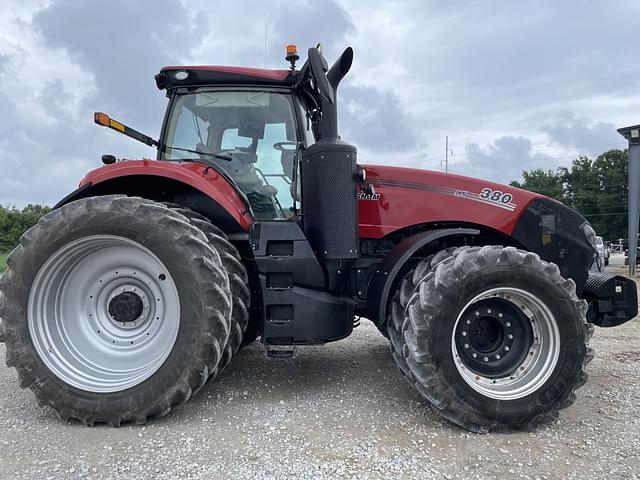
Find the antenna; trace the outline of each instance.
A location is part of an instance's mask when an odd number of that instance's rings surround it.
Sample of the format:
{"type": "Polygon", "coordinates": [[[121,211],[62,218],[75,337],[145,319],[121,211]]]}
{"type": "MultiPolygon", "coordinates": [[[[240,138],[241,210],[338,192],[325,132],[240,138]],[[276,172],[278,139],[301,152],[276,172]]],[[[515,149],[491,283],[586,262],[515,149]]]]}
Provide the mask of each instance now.
{"type": "Polygon", "coordinates": [[[268,18],[265,23],[264,40],[264,68],[266,68],[267,61],[267,57],[268,37],[268,18]]]}

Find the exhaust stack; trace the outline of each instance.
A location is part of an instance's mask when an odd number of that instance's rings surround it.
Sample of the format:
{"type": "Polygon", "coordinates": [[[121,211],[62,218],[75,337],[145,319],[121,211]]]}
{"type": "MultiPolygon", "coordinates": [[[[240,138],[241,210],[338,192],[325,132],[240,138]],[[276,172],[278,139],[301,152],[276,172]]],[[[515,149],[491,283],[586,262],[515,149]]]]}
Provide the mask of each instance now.
{"type": "MultiPolygon", "coordinates": [[[[353,60],[353,49],[348,46],[341,55],[325,74],[325,69],[317,66],[310,62],[314,79],[317,83],[321,94],[321,103],[322,117],[319,130],[320,136],[320,141],[324,142],[333,143],[339,141],[338,122],[337,90],[340,82],[351,68],[353,60]]],[[[317,49],[309,49],[309,58],[315,55],[320,56],[317,49]],[[314,50],[315,54],[310,51],[314,50]]],[[[320,58],[321,61],[325,59],[320,58]]]]}
{"type": "Polygon", "coordinates": [[[341,140],[338,134],[337,103],[337,90],[340,83],[351,67],[353,59],[353,51],[349,46],[328,70],[327,64],[317,48],[309,49],[308,61],[311,75],[320,100],[321,114],[317,130],[319,138],[316,143],[304,150],[302,157],[302,183],[303,193],[304,229],[317,257],[322,260],[327,270],[330,287],[335,289],[341,281],[340,272],[345,262],[359,257],[358,217],[356,191],[357,151],[355,147],[341,140]]]}

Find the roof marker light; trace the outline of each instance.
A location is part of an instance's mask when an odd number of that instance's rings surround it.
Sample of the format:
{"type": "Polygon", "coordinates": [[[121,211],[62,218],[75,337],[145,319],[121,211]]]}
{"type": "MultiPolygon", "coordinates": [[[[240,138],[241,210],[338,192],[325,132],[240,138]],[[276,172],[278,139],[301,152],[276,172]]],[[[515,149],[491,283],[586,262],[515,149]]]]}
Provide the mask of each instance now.
{"type": "Polygon", "coordinates": [[[184,70],[181,70],[174,73],[174,78],[179,81],[186,80],[189,76],[189,72],[188,72],[184,70]]]}
{"type": "Polygon", "coordinates": [[[297,52],[297,46],[294,44],[289,44],[286,48],[286,55],[285,59],[289,62],[291,63],[291,69],[294,70],[296,61],[300,58],[297,52]]]}

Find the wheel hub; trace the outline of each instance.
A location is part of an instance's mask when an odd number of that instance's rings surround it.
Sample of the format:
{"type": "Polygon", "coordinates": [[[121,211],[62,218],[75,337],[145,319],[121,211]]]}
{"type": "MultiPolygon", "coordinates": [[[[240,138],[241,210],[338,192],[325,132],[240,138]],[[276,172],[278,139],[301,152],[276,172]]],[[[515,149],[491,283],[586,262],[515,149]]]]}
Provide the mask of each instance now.
{"type": "Polygon", "coordinates": [[[144,306],[142,299],[136,293],[130,292],[124,292],[117,295],[109,302],[108,309],[109,314],[114,321],[118,322],[127,323],[132,322],[139,318],[142,314],[144,306]]]}
{"type": "Polygon", "coordinates": [[[487,378],[497,378],[507,376],[513,373],[523,361],[527,355],[534,341],[534,337],[529,318],[525,316],[523,312],[512,303],[500,298],[494,297],[474,303],[466,310],[457,326],[455,335],[456,347],[463,362],[472,371],[487,378]]]}
{"type": "Polygon", "coordinates": [[[504,335],[504,329],[501,323],[492,316],[481,316],[469,331],[469,340],[472,346],[477,350],[483,353],[491,353],[495,351],[503,341],[504,335]]]}

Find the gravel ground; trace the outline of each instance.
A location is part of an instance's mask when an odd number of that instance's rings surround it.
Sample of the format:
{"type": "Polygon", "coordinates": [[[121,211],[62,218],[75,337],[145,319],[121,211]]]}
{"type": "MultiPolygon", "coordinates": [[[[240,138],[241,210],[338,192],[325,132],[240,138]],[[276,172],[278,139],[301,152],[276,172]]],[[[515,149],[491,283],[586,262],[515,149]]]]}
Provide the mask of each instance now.
{"type": "Polygon", "coordinates": [[[562,413],[558,423],[531,433],[472,435],[440,419],[398,373],[386,342],[372,325],[365,321],[348,339],[321,347],[300,348],[296,358],[284,360],[266,358],[257,344],[243,350],[222,376],[169,416],[145,426],[106,427],[86,428],[76,423],[62,424],[52,411],[39,408],[31,392],[19,389],[15,371],[0,365],[0,478],[56,479],[93,478],[179,479],[196,478],[470,478],[578,479],[589,478],[635,479],[640,477],[640,379],[640,322],[635,321],[614,329],[597,329],[592,342],[598,353],[589,367],[590,380],[578,393],[578,401],[562,413]]]}

